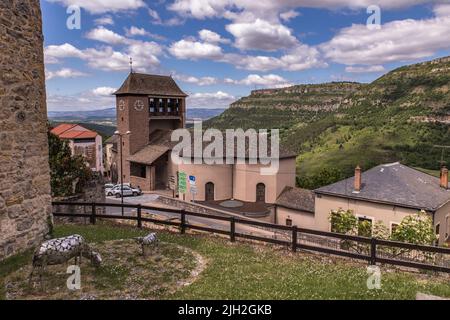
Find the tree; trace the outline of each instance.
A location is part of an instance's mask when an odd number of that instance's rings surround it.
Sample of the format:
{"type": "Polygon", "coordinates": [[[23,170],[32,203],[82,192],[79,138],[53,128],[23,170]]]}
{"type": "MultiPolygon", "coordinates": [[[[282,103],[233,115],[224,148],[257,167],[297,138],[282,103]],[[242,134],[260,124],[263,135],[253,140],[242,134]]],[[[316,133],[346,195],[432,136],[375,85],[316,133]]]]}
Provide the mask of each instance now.
{"type": "Polygon", "coordinates": [[[49,151],[49,160],[51,175],[51,182],[52,196],[70,196],[82,191],[82,189],[92,178],[92,172],[86,165],[84,158],[81,156],[72,156],[70,148],[67,143],[49,131],[48,133],[49,151]]]}
{"type": "Polygon", "coordinates": [[[426,245],[433,245],[437,239],[437,236],[434,231],[432,219],[426,212],[422,210],[418,214],[410,215],[404,218],[400,224],[395,230],[392,235],[392,239],[396,241],[406,242],[415,244],[426,245]]]}
{"type": "Polygon", "coordinates": [[[331,223],[331,231],[336,233],[347,234],[354,234],[357,232],[358,222],[357,218],[351,210],[344,210],[341,208],[338,210],[333,210],[330,214],[329,219],[331,223]]]}

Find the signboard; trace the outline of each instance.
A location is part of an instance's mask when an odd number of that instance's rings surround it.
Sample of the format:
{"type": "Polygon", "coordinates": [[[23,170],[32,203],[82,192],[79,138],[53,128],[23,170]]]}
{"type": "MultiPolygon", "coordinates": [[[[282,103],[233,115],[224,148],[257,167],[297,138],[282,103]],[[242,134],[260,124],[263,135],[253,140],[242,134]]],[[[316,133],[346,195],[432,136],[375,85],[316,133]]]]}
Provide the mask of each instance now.
{"type": "Polygon", "coordinates": [[[179,172],[178,175],[178,185],[179,193],[184,194],[186,193],[187,189],[187,177],[186,173],[182,172],[179,172]]]}
{"type": "Polygon", "coordinates": [[[196,195],[198,194],[198,190],[196,186],[191,186],[190,189],[191,194],[195,196],[196,195]]]}
{"type": "Polygon", "coordinates": [[[169,189],[171,190],[175,190],[176,188],[176,181],[175,176],[170,176],[169,179],[169,189]]]}
{"type": "Polygon", "coordinates": [[[189,176],[189,182],[191,186],[195,186],[196,184],[196,177],[194,176],[189,176]]]}

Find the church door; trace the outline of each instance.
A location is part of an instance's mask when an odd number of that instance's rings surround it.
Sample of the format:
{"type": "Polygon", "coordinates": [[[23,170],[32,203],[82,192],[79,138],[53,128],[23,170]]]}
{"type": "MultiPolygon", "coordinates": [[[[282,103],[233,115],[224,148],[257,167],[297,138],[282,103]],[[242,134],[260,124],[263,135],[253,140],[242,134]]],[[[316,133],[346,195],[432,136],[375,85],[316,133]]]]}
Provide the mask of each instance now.
{"type": "Polygon", "coordinates": [[[214,192],[215,192],[214,188],[215,188],[214,184],[211,182],[210,182],[206,184],[205,189],[205,201],[213,201],[215,200],[215,196],[214,192]]]}

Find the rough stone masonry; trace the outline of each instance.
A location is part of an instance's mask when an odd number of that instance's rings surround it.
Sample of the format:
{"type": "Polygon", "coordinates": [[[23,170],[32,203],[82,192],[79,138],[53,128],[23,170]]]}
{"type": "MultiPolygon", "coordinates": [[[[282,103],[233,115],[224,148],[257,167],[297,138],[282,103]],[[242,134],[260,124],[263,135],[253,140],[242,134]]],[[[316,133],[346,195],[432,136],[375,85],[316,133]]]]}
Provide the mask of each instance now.
{"type": "Polygon", "coordinates": [[[40,0],[0,0],[0,7],[0,260],[38,244],[48,232],[51,215],[51,195],[48,157],[46,101],[42,29],[40,0]]]}

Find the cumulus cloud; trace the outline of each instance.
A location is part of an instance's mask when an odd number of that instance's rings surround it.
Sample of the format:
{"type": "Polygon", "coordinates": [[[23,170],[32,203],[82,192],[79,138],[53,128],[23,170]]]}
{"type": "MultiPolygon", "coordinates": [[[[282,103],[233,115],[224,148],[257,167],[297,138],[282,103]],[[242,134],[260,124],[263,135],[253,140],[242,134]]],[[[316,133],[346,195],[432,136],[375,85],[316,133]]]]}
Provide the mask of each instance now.
{"type": "Polygon", "coordinates": [[[213,85],[218,83],[218,79],[213,77],[197,77],[184,75],[180,75],[176,74],[176,75],[172,76],[177,80],[187,83],[195,84],[201,86],[206,86],[213,85]]]}
{"type": "Polygon", "coordinates": [[[280,49],[289,48],[297,44],[298,42],[296,38],[291,34],[291,30],[281,24],[273,23],[260,19],[257,19],[252,22],[234,23],[226,26],[226,28],[235,38],[235,46],[244,50],[259,50],[276,51],[280,49]]]}
{"type": "Polygon", "coordinates": [[[129,40],[123,36],[120,35],[102,26],[99,27],[90,31],[85,35],[89,39],[98,41],[114,45],[122,44],[126,44],[129,43],[129,40]]]}
{"type": "Polygon", "coordinates": [[[228,93],[221,91],[209,93],[194,93],[190,95],[187,99],[189,106],[195,108],[223,108],[227,107],[237,99],[234,96],[228,93]]]}
{"type": "Polygon", "coordinates": [[[278,75],[273,74],[263,75],[252,74],[241,80],[225,79],[225,83],[243,85],[252,86],[275,87],[283,87],[293,85],[289,81],[278,75]]]}
{"type": "Polygon", "coordinates": [[[162,41],[165,40],[165,37],[152,33],[148,31],[143,28],[141,28],[134,26],[129,27],[131,28],[125,28],[126,34],[129,37],[141,36],[145,36],[151,38],[162,41]]]}
{"type": "Polygon", "coordinates": [[[143,0],[46,0],[49,2],[59,3],[67,7],[73,5],[83,8],[91,13],[96,14],[100,14],[108,12],[116,12],[134,10],[147,6],[143,0]]]}
{"type": "Polygon", "coordinates": [[[290,11],[282,12],[280,15],[280,17],[282,20],[287,22],[299,16],[300,14],[300,13],[294,10],[288,10],[290,11]]]}
{"type": "Polygon", "coordinates": [[[115,97],[109,93],[114,93],[115,89],[107,87],[99,87],[91,90],[79,93],[72,95],[64,95],[50,94],[47,98],[47,103],[49,111],[88,111],[100,109],[111,108],[115,106],[115,97]]]}
{"type": "Polygon", "coordinates": [[[152,9],[148,9],[148,13],[151,18],[151,23],[155,25],[172,26],[176,26],[184,24],[185,20],[178,17],[175,17],[165,20],[162,19],[157,11],[152,9]]]}
{"type": "Polygon", "coordinates": [[[110,96],[115,92],[118,90],[116,88],[108,87],[99,87],[92,90],[92,94],[95,96],[110,96]]]}
{"type": "Polygon", "coordinates": [[[97,25],[104,25],[102,26],[109,25],[114,25],[114,21],[112,17],[113,16],[107,15],[102,17],[101,17],[94,20],[94,23],[97,25]]]}
{"type": "Polygon", "coordinates": [[[116,51],[110,46],[106,46],[98,48],[89,48],[81,50],[70,44],[56,45],[49,46],[45,48],[45,56],[47,60],[60,62],[61,59],[68,58],[78,58],[87,62],[90,67],[106,71],[125,71],[129,69],[129,59],[133,56],[133,68],[138,71],[148,72],[156,69],[159,65],[158,55],[162,54],[162,48],[157,44],[153,42],[147,42],[135,40],[127,45],[124,51],[116,51]]]}
{"type": "Polygon", "coordinates": [[[184,39],[174,43],[170,46],[169,51],[172,55],[180,59],[189,59],[194,60],[203,59],[220,60],[223,56],[222,48],[217,45],[209,43],[201,42],[189,39],[184,39]]]}
{"type": "Polygon", "coordinates": [[[56,78],[74,78],[88,76],[86,73],[68,68],[65,68],[55,71],[46,70],[46,79],[49,80],[56,78]]]}
{"type": "Polygon", "coordinates": [[[380,65],[375,65],[371,66],[348,66],[344,69],[348,73],[367,73],[382,72],[386,71],[384,67],[380,65]]]}
{"type": "Polygon", "coordinates": [[[228,43],[231,42],[227,39],[222,38],[218,33],[206,29],[202,29],[204,30],[199,31],[199,36],[202,41],[209,43],[228,43]]]}
{"type": "Polygon", "coordinates": [[[391,62],[406,61],[415,60],[432,56],[437,50],[450,48],[450,44],[448,41],[448,36],[450,32],[450,16],[443,15],[434,18],[419,20],[410,19],[398,21],[393,21],[382,25],[381,29],[373,30],[369,30],[366,25],[354,25],[343,29],[330,41],[321,45],[320,47],[326,58],[338,63],[349,65],[378,65],[391,62]]]}

